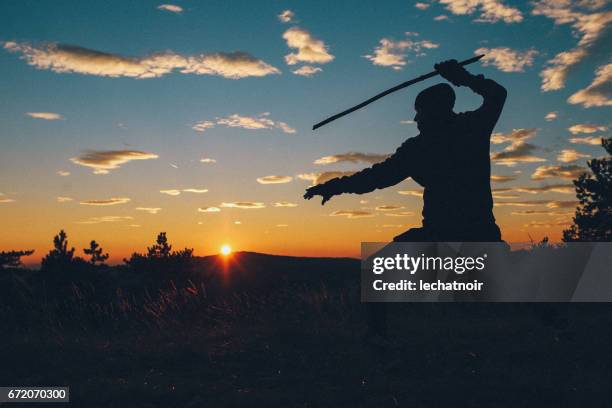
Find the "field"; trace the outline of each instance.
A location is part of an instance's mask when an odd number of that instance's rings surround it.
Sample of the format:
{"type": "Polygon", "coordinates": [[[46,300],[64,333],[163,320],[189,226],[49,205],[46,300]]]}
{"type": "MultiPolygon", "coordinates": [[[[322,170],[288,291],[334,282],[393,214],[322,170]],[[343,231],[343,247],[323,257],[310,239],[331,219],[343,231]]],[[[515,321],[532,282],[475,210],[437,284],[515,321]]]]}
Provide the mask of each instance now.
{"type": "Polygon", "coordinates": [[[214,257],[198,258],[195,276],[132,276],[122,268],[102,268],[85,279],[45,276],[38,271],[2,271],[0,378],[1,385],[70,385],[72,406],[101,407],[322,407],[469,406],[473,407],[590,405],[589,401],[603,400],[609,384],[612,312],[607,304],[398,304],[391,307],[391,329],[395,347],[383,350],[362,342],[364,328],[363,306],[359,301],[359,265],[356,259],[292,258],[239,252],[230,260],[214,257]]]}

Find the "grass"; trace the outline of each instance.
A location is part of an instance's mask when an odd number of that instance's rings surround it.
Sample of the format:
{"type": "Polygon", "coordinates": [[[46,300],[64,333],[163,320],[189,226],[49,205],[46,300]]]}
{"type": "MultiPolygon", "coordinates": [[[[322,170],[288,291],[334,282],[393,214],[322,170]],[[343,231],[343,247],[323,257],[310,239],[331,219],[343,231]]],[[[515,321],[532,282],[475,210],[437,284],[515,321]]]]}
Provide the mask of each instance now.
{"type": "Polygon", "coordinates": [[[612,312],[607,304],[396,304],[391,307],[391,329],[398,346],[388,351],[369,347],[360,340],[364,325],[358,278],[339,285],[316,279],[285,282],[275,289],[233,290],[215,293],[203,282],[167,282],[156,290],[150,287],[139,292],[110,286],[101,293],[104,285],[64,284],[61,291],[49,289],[50,281],[33,272],[20,271],[3,275],[0,317],[4,323],[0,343],[0,385],[70,385],[72,406],[97,407],[323,407],[471,406],[475,407],[575,405],[587,406],[605,396],[609,377],[612,312]]]}

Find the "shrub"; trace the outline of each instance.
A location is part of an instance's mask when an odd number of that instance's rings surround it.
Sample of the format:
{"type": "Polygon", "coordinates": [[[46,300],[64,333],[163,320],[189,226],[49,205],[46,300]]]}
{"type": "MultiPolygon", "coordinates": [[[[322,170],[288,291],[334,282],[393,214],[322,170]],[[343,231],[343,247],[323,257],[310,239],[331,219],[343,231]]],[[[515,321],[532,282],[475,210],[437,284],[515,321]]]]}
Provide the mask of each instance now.
{"type": "Polygon", "coordinates": [[[587,173],[581,175],[574,183],[576,190],[576,195],[580,203],[575,213],[573,226],[563,232],[563,242],[582,241],[594,242],[603,241],[612,241],[612,138],[602,139],[602,145],[609,156],[588,161],[588,165],[591,170],[591,174],[587,173]]]}
{"type": "Polygon", "coordinates": [[[7,268],[17,268],[23,265],[21,261],[21,257],[33,255],[34,250],[27,250],[25,251],[6,251],[0,252],[0,270],[7,268]]]}

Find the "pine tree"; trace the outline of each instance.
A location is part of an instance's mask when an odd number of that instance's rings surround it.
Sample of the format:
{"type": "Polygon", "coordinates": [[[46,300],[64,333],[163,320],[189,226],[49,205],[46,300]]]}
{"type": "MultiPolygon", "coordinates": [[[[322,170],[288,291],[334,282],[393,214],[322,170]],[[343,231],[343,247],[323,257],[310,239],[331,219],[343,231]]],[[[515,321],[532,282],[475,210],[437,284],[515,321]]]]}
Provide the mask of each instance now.
{"type": "Polygon", "coordinates": [[[165,232],[160,232],[157,236],[155,244],[147,248],[147,253],[143,254],[134,252],[129,259],[124,259],[124,261],[132,271],[146,272],[150,275],[157,275],[161,279],[171,273],[175,274],[189,272],[193,269],[194,261],[193,249],[187,248],[177,251],[173,251],[172,247],[169,243],[165,232]]]}
{"type": "Polygon", "coordinates": [[[42,269],[54,269],[69,266],[73,260],[75,248],[68,249],[67,234],[62,230],[53,238],[54,248],[42,259],[42,269]]]}
{"type": "Polygon", "coordinates": [[[581,175],[574,183],[579,204],[573,220],[574,224],[568,229],[563,232],[563,241],[567,242],[580,241],[592,242],[605,241],[612,241],[612,137],[602,140],[602,145],[608,154],[606,157],[591,160],[587,162],[592,174],[586,173],[581,175]]]}
{"type": "Polygon", "coordinates": [[[90,247],[83,249],[83,252],[90,257],[89,263],[94,266],[99,262],[102,266],[109,257],[109,253],[103,254],[103,250],[95,240],[90,241],[90,247]]]}
{"type": "Polygon", "coordinates": [[[147,248],[148,252],[148,258],[168,258],[171,253],[172,246],[168,244],[168,241],[165,232],[160,232],[157,237],[156,244],[152,246],[147,248]]]}
{"type": "Polygon", "coordinates": [[[25,251],[4,251],[0,252],[0,270],[6,268],[16,268],[22,266],[21,257],[33,255],[34,250],[27,250],[25,251]]]}

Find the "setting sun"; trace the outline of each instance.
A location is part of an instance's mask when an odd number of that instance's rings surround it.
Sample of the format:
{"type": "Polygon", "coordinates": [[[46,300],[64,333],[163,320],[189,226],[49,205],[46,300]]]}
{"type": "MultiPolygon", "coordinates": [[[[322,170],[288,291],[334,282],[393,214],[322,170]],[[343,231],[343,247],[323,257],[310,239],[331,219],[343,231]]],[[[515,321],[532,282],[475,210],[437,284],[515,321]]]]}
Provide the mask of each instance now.
{"type": "Polygon", "coordinates": [[[230,246],[226,244],[224,244],[220,249],[221,254],[225,255],[226,256],[230,254],[231,254],[232,250],[230,246]]]}

